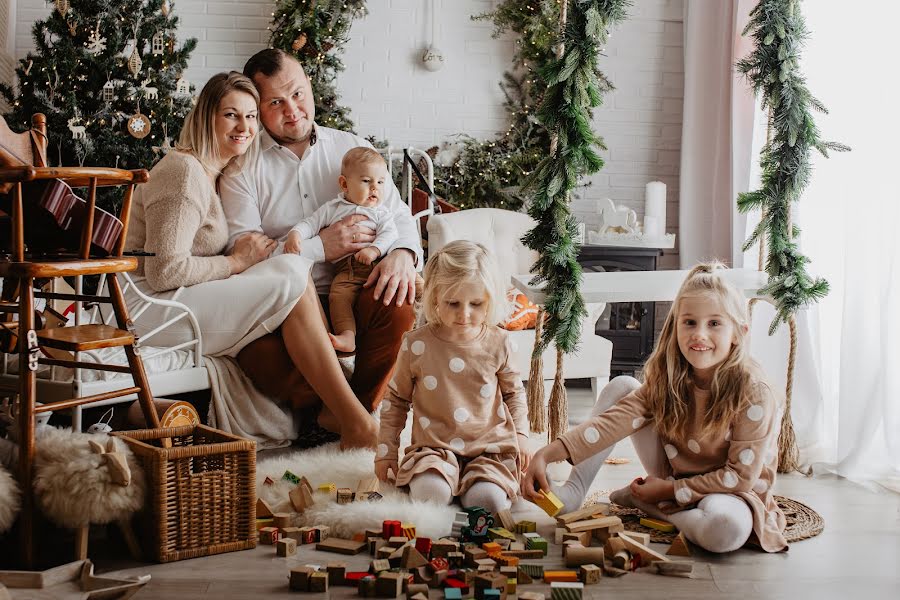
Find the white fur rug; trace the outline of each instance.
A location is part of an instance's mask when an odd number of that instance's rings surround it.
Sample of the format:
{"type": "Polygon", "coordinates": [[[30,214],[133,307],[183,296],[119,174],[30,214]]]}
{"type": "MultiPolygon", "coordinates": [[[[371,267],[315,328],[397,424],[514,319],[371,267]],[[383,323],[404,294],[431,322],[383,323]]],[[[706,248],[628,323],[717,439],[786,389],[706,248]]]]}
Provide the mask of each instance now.
{"type": "Polygon", "coordinates": [[[257,465],[257,494],[270,505],[274,512],[294,512],[287,494],[294,485],[280,479],[286,469],[298,476],[305,476],[314,488],[315,506],[303,513],[295,515],[295,526],[327,525],[332,535],[346,539],[366,529],[381,529],[383,520],[398,520],[415,524],[418,535],[434,538],[449,535],[455,512],[461,510],[458,506],[414,501],[403,491],[382,482],[380,492],[384,497],[381,501],[360,501],[338,506],[334,496],[315,490],[320,484],[329,483],[355,491],[360,480],[374,476],[374,452],[365,450],[342,451],[336,443],[309,450],[304,450],[261,459],[257,465]],[[276,481],[271,485],[263,485],[267,476],[276,481]]]}
{"type": "Polygon", "coordinates": [[[11,474],[0,464],[0,533],[7,531],[12,525],[18,513],[20,506],[20,493],[18,484],[11,474]]]}

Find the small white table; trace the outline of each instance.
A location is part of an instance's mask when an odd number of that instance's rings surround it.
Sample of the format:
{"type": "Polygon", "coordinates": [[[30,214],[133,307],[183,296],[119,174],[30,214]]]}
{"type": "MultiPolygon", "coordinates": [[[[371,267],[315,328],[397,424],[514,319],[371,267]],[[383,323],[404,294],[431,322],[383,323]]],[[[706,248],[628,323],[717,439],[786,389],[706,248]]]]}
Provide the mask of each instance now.
{"type": "MultiPolygon", "coordinates": [[[[689,271],[685,270],[670,270],[666,271],[642,271],[596,272],[584,273],[581,290],[585,303],[594,303],[672,301],[689,271]]],[[[768,299],[758,291],[767,284],[767,273],[751,269],[725,269],[721,274],[728,281],[735,285],[747,299],[755,298],[768,299]]],[[[544,284],[537,286],[529,285],[532,274],[520,274],[512,277],[513,284],[534,303],[540,305],[545,302],[544,284]]]]}

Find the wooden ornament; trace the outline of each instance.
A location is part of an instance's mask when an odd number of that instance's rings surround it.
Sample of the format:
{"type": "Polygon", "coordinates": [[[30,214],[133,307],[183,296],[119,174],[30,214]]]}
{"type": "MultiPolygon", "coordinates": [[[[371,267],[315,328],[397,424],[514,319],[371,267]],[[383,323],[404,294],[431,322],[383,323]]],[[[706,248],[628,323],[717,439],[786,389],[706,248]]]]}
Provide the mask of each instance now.
{"type": "Polygon", "coordinates": [[[170,9],[169,1],[167,0],[163,0],[163,2],[160,9],[163,16],[168,16],[170,9]]]}
{"type": "Polygon", "coordinates": [[[142,139],[148,135],[151,127],[151,123],[148,117],[139,112],[135,114],[128,120],[127,127],[129,134],[138,139],[142,139]]]}
{"type": "Polygon", "coordinates": [[[307,38],[306,34],[302,33],[292,42],[292,48],[295,52],[301,50],[305,46],[307,42],[307,38]]]}
{"type": "Polygon", "coordinates": [[[55,4],[57,12],[64,18],[65,18],[68,12],[70,7],[69,0],[55,0],[55,4]]]}
{"type": "Polygon", "coordinates": [[[169,406],[160,418],[160,427],[166,428],[200,424],[200,420],[198,412],[191,404],[182,401],[178,401],[169,406]]]}
{"type": "Polygon", "coordinates": [[[131,73],[136,76],[140,71],[142,66],[142,62],[136,44],[128,60],[128,68],[131,73]]]}

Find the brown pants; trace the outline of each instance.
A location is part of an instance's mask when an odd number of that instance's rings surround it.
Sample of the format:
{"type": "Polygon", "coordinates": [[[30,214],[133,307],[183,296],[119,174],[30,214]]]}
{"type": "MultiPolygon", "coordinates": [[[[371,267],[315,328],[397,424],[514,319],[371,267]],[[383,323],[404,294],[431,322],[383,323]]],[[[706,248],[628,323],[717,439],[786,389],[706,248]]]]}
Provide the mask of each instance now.
{"type": "MultiPolygon", "coordinates": [[[[354,313],[358,326],[355,370],[350,383],[353,391],[363,406],[370,412],[378,407],[386,391],[404,333],[412,329],[415,317],[413,306],[406,303],[399,307],[395,303],[385,306],[383,300],[374,300],[374,287],[362,290],[356,302],[354,313]]],[[[288,354],[280,332],[266,335],[247,345],[237,356],[238,363],[260,392],[275,399],[290,400],[295,408],[314,408],[322,403],[303,375],[294,366],[288,354]]]]}
{"type": "Polygon", "coordinates": [[[366,281],[377,263],[366,265],[355,260],[353,254],[344,258],[335,265],[336,271],[330,289],[328,306],[334,333],[339,334],[348,330],[357,333],[356,320],[354,314],[354,308],[358,297],[366,281]]]}

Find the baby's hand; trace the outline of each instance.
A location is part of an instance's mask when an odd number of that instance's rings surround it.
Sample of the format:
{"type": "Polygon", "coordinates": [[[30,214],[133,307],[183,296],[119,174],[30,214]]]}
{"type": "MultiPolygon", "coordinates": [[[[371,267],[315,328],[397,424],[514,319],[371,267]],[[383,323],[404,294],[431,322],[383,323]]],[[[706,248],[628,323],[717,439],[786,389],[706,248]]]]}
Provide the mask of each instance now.
{"type": "Polygon", "coordinates": [[[301,249],[301,240],[300,233],[296,231],[292,230],[288,235],[287,239],[284,246],[284,253],[300,254],[301,249]]]}
{"type": "Polygon", "coordinates": [[[532,453],[528,445],[529,443],[529,437],[518,432],[518,452],[521,471],[524,473],[527,469],[531,461],[532,453]]]}
{"type": "Polygon", "coordinates": [[[384,460],[375,462],[375,473],[379,480],[388,483],[392,483],[396,480],[396,476],[398,471],[398,461],[394,460],[384,460]],[[390,470],[393,473],[389,473],[390,470]]]}
{"type": "Polygon", "coordinates": [[[355,255],[355,259],[362,264],[367,265],[372,264],[380,255],[380,251],[374,246],[370,246],[358,251],[355,255]]]}

